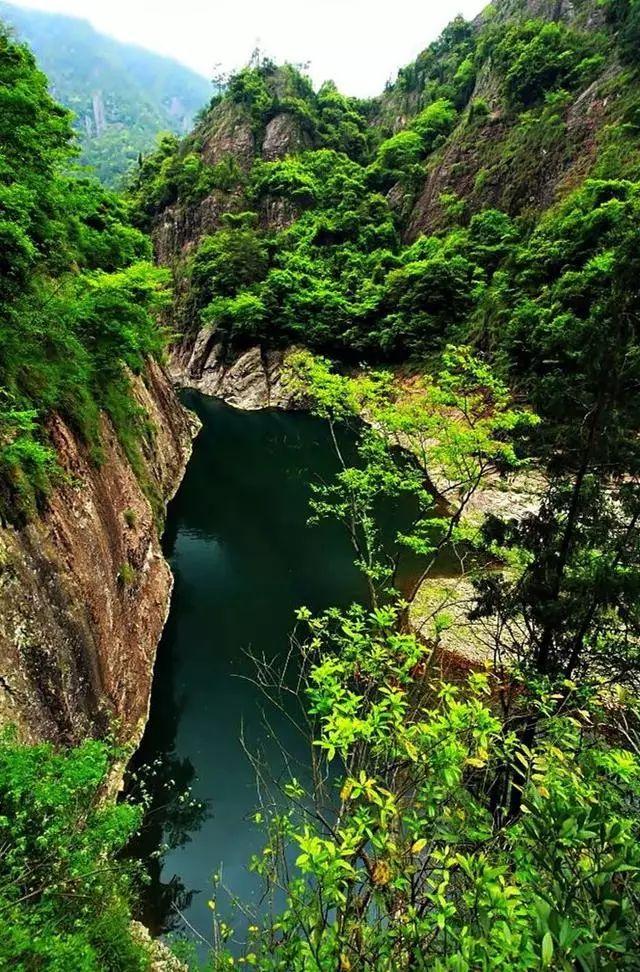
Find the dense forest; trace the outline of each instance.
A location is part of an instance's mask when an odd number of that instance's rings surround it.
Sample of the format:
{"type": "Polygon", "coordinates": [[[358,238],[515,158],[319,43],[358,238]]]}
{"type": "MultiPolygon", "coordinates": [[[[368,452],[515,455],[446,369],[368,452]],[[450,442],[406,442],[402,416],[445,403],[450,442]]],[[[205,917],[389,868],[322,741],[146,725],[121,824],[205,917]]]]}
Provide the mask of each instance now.
{"type": "Polygon", "coordinates": [[[72,112],[81,147],[80,163],[90,166],[101,182],[111,186],[119,185],[140,154],[151,150],[160,131],[182,134],[189,130],[197,113],[209,102],[213,88],[207,80],[179,63],[134,46],[121,43],[94,30],[88,22],[61,15],[0,3],[0,18],[14,29],[18,37],[29,45],[49,80],[53,96],[72,112]]]}
{"type": "MultiPolygon", "coordinates": [[[[74,171],[71,116],[53,100],[32,55],[6,32],[0,33],[0,202],[2,330],[0,334],[0,516],[17,528],[43,511],[60,471],[47,424],[59,413],[101,460],[99,416],[108,413],[134,466],[148,428],[130,393],[131,375],[170,348],[216,344],[229,359],[246,347],[296,347],[286,368],[289,387],[334,432],[347,423],[358,437],[357,458],[342,457],[338,476],[311,489],[311,518],[342,523],[369,591],[366,603],[315,617],[301,605],[293,635],[304,724],[312,754],[313,778],[279,781],[279,799],[256,808],[256,824],[265,828],[264,852],[248,863],[263,881],[271,907],[257,915],[244,944],[216,916],[217,889],[212,889],[213,969],[243,965],[276,970],[640,969],[640,733],[638,699],[640,668],[640,6],[637,0],[577,0],[573,5],[498,1],[472,23],[457,18],[376,100],[343,97],[330,82],[316,91],[300,69],[259,56],[235,74],[186,139],[168,135],[139,165],[122,197],[74,171]],[[465,618],[482,631],[490,660],[448,679],[443,673],[441,641],[459,619],[447,604],[434,607],[420,632],[410,622],[411,608],[440,551],[467,549],[491,567],[473,576],[473,601],[465,618]],[[536,507],[522,516],[468,514],[487,481],[533,467],[543,482],[536,507]],[[380,510],[397,496],[411,496],[415,520],[388,544],[380,510]],[[397,591],[398,556],[408,549],[421,560],[421,576],[409,590],[397,591]]],[[[149,946],[131,931],[137,872],[120,852],[139,825],[145,802],[103,799],[111,768],[124,754],[109,737],[69,750],[23,745],[9,731],[0,745],[0,905],[3,927],[0,956],[7,968],[149,969],[149,946]]],[[[255,675],[275,702],[284,684],[267,667],[255,675]]],[[[177,942],[181,960],[198,967],[185,942],[177,942]]]]}

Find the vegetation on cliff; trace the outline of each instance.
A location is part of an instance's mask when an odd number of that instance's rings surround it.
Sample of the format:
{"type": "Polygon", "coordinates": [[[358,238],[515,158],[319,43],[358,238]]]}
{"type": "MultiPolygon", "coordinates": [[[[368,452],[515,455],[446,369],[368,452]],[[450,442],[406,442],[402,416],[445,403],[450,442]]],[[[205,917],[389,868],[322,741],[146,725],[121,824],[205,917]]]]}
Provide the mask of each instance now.
{"type": "Polygon", "coordinates": [[[168,272],[152,265],[150,240],[132,226],[125,201],[69,168],[74,155],[70,115],[50,97],[46,80],[28,50],[14,41],[3,28],[0,33],[0,312],[4,321],[0,336],[0,515],[8,520],[30,514],[58,475],[57,459],[48,441],[47,423],[55,413],[67,421],[100,461],[100,412],[105,411],[115,425],[130,459],[136,462],[138,437],[144,433],[144,419],[129,393],[129,371],[140,371],[147,356],[160,354],[165,340],[156,322],[157,312],[168,302],[168,272]]]}
{"type": "Polygon", "coordinates": [[[149,968],[150,954],[131,938],[129,904],[132,894],[132,869],[129,863],[119,859],[119,854],[140,822],[141,810],[127,803],[117,805],[104,799],[114,756],[105,744],[91,741],[72,751],[57,752],[48,744],[26,748],[6,733],[0,740],[0,840],[3,848],[0,858],[0,964],[7,969],[39,969],[86,972],[110,969],[143,970],[149,968]]]}
{"type": "MultiPolygon", "coordinates": [[[[496,346],[496,325],[486,320],[504,305],[519,319],[525,307],[562,274],[559,263],[542,268],[538,247],[543,233],[549,247],[561,248],[570,222],[585,241],[570,267],[585,287],[593,276],[591,260],[633,238],[633,199],[640,170],[637,129],[640,93],[633,63],[619,69],[616,59],[626,50],[625,31],[601,24],[596,29],[526,18],[506,24],[488,13],[480,26],[456,21],[376,103],[343,98],[329,85],[316,94],[297,69],[261,61],[237,75],[191,137],[180,143],[164,142],[157,154],[143,161],[133,191],[144,225],[153,230],[154,218],[170,208],[196,211],[207,197],[215,202],[220,232],[186,241],[199,246],[186,257],[177,250],[172,256],[181,285],[177,316],[185,332],[203,324],[230,345],[300,341],[333,354],[399,359],[436,352],[449,341],[472,338],[502,355],[512,381],[523,382],[531,364],[514,359],[514,335],[500,333],[500,350],[496,346]],[[415,233],[425,187],[438,179],[443,166],[448,185],[430,199],[429,219],[438,217],[437,233],[415,233]],[[565,204],[537,226],[543,183],[555,181],[565,204]],[[286,116],[289,134],[275,158],[266,149],[270,124],[286,116]],[[582,161],[584,132],[576,132],[578,105],[585,105],[590,142],[585,151],[590,171],[571,174],[582,161]],[[233,151],[238,130],[250,136],[241,153],[233,151]],[[596,209],[603,217],[590,226],[596,209]]],[[[611,7],[609,17],[617,23],[633,22],[633,12],[611,7]]]]}

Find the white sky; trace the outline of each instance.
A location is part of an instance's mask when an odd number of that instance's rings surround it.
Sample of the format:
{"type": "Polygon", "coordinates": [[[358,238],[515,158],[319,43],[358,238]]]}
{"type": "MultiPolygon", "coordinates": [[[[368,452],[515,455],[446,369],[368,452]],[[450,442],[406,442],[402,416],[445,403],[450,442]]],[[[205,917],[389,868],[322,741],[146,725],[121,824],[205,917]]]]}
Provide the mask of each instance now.
{"type": "Polygon", "coordinates": [[[482,0],[310,0],[134,0],[13,0],[16,5],[75,15],[90,20],[97,30],[177,59],[210,79],[218,62],[224,71],[243,65],[256,45],[277,61],[310,62],[310,72],[316,85],[331,77],[344,93],[362,96],[379,94],[387,79],[395,77],[398,68],[413,59],[458,12],[471,19],[486,5],[482,0]]]}

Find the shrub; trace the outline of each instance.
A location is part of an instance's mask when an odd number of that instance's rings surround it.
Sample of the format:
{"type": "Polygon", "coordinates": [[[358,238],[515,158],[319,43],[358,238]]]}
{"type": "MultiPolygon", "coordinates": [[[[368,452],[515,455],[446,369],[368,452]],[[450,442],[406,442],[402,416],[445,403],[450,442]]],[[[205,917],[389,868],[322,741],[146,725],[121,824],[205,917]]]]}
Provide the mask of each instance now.
{"type": "Polygon", "coordinates": [[[420,113],[411,124],[411,129],[419,134],[422,140],[423,153],[427,154],[437,147],[438,142],[446,137],[453,129],[457,115],[456,109],[451,102],[445,99],[439,99],[431,104],[420,113]]]}
{"type": "Polygon", "coordinates": [[[119,583],[124,587],[130,587],[135,583],[137,574],[134,568],[128,563],[123,563],[118,571],[117,578],[119,583]]]}
{"type": "Polygon", "coordinates": [[[213,325],[217,331],[226,336],[244,341],[258,340],[265,337],[265,324],[267,317],[267,310],[262,299],[254,293],[244,292],[234,297],[217,297],[203,310],[202,319],[207,324],[213,325]]]}
{"type": "Polygon", "coordinates": [[[400,132],[383,142],[378,149],[377,160],[383,171],[392,173],[404,170],[419,162],[424,157],[423,140],[417,131],[404,130],[400,132]]]}
{"type": "Polygon", "coordinates": [[[490,113],[489,105],[484,98],[476,98],[470,103],[468,119],[470,123],[475,123],[484,121],[490,113]]]}
{"type": "Polygon", "coordinates": [[[215,296],[234,296],[238,290],[263,279],[268,269],[268,252],[265,240],[255,226],[255,214],[245,214],[241,220],[227,219],[225,227],[214,235],[205,237],[200,244],[191,264],[191,279],[198,306],[204,306],[215,296]]]}
{"type": "Polygon", "coordinates": [[[540,102],[547,91],[563,88],[570,89],[591,79],[603,63],[598,38],[558,23],[538,20],[531,20],[509,27],[493,50],[493,61],[503,74],[506,93],[511,105],[529,107],[540,102]]]}
{"type": "Polygon", "coordinates": [[[251,175],[251,191],[254,198],[259,199],[268,195],[284,197],[299,206],[313,206],[317,200],[318,188],[316,181],[305,165],[302,159],[288,158],[281,161],[267,162],[258,161],[254,166],[251,175]]]}
{"type": "Polygon", "coordinates": [[[126,508],[123,513],[123,517],[126,525],[131,529],[135,527],[138,521],[138,515],[136,511],[131,508],[126,508]]]}
{"type": "Polygon", "coordinates": [[[0,839],[4,851],[0,857],[0,905],[3,933],[0,939],[0,966],[9,969],[72,969],[82,972],[141,972],[149,967],[149,954],[132,940],[130,903],[135,870],[119,853],[141,822],[141,810],[129,804],[104,801],[104,789],[115,755],[104,743],[90,741],[75,749],[58,751],[48,744],[24,747],[10,733],[0,736],[0,839]]]}

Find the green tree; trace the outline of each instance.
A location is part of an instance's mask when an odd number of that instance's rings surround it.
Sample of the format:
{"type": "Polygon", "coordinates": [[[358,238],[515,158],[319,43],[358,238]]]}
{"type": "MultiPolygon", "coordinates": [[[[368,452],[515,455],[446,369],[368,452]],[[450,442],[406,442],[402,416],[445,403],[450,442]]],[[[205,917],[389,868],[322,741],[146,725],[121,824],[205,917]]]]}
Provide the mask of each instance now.
{"type": "Polygon", "coordinates": [[[167,302],[168,273],[150,266],[151,242],[131,226],[129,205],[96,183],[70,170],[75,149],[68,113],[53,101],[29,51],[0,31],[0,234],[5,242],[1,256],[0,307],[4,325],[0,331],[0,383],[2,390],[0,429],[0,517],[16,520],[34,513],[59,473],[47,437],[47,422],[55,412],[89,445],[96,460],[100,458],[100,409],[107,410],[135,468],[141,473],[138,443],[144,432],[144,423],[131,394],[129,373],[142,371],[146,357],[163,354],[164,336],[155,319],[167,302]]]}
{"type": "Polygon", "coordinates": [[[224,228],[215,234],[204,238],[195,254],[191,267],[191,278],[198,304],[202,306],[210,302],[214,296],[231,297],[244,287],[263,280],[268,268],[268,252],[266,243],[256,227],[255,214],[245,213],[242,219],[227,217],[224,228]]]}
{"type": "Polygon", "coordinates": [[[134,868],[119,854],[141,821],[141,810],[132,805],[105,800],[105,793],[116,756],[104,743],[88,742],[76,749],[57,751],[51,745],[25,746],[6,733],[0,738],[0,838],[3,850],[0,860],[0,964],[7,968],[60,970],[142,972],[151,964],[148,951],[134,941],[131,931],[131,902],[134,891],[134,868]]]}

